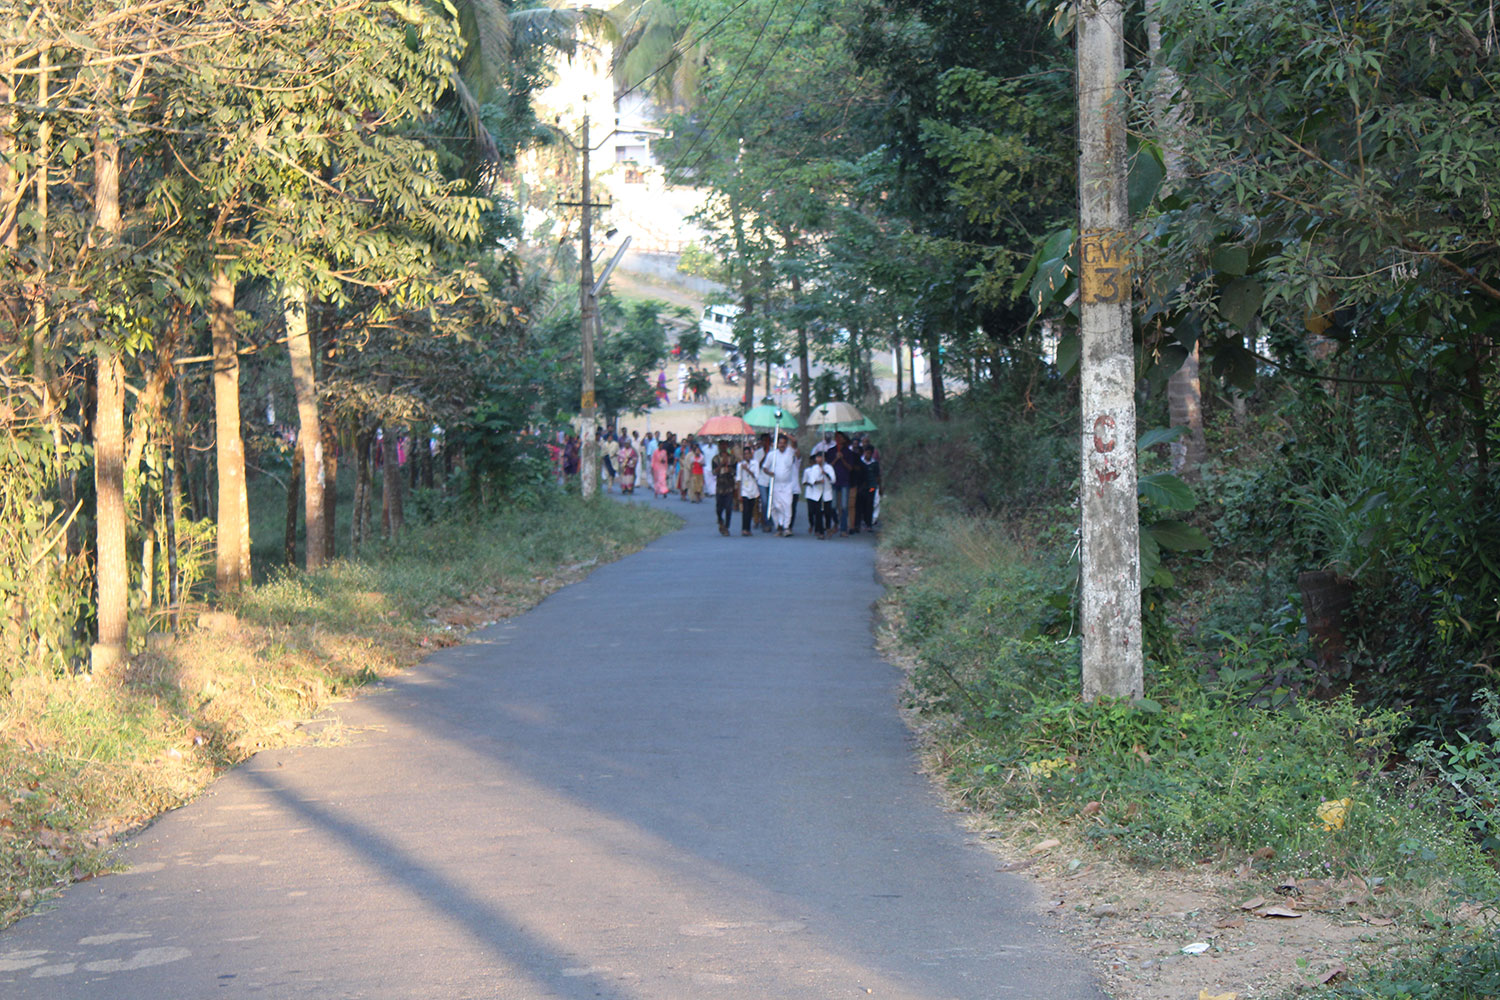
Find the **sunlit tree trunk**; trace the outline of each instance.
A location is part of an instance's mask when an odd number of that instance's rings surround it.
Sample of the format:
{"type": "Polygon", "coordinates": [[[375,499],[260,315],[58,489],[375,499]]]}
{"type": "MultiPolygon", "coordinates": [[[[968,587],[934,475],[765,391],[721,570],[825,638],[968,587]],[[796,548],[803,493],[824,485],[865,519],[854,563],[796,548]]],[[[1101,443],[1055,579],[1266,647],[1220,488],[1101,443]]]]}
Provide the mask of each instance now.
{"type": "Polygon", "coordinates": [[[310,572],[320,568],[325,562],[324,544],[325,536],[324,514],[323,449],[316,388],[308,326],[308,305],[306,291],[301,286],[287,285],[283,292],[284,311],[288,351],[299,418],[298,445],[302,450],[304,475],[305,568],[310,572]]]}
{"type": "MultiPolygon", "coordinates": [[[[1181,143],[1183,123],[1182,83],[1174,69],[1163,61],[1159,4],[1160,0],[1148,0],[1146,7],[1146,23],[1149,59],[1156,72],[1156,89],[1151,101],[1153,123],[1162,152],[1168,190],[1176,186],[1183,176],[1181,143]]],[[[1199,348],[1196,340],[1183,363],[1168,379],[1167,392],[1170,426],[1186,428],[1185,433],[1170,444],[1172,471],[1189,481],[1196,480],[1206,456],[1206,441],[1203,422],[1199,348]]]]}
{"type": "Polygon", "coordinates": [[[220,595],[233,595],[250,582],[248,515],[245,462],[240,403],[239,366],[234,316],[235,300],[234,282],[223,269],[215,269],[210,286],[210,318],[214,375],[216,450],[218,473],[218,508],[216,558],[216,579],[220,595]]]}
{"type": "MultiPolygon", "coordinates": [[[[96,366],[96,411],[93,425],[96,508],[96,543],[97,641],[90,655],[93,673],[105,677],[118,677],[128,651],[128,566],[126,552],[126,512],[124,498],[124,442],[125,374],[120,349],[110,346],[99,350],[96,366]]],[[[119,147],[116,141],[99,141],[94,154],[94,196],[96,243],[108,248],[117,242],[122,230],[119,200],[119,147]]]]}
{"type": "MultiPolygon", "coordinates": [[[[16,147],[14,119],[15,99],[14,76],[0,75],[0,244],[13,254],[19,247],[19,219],[22,194],[22,179],[13,166],[16,147]]],[[[19,282],[6,281],[7,293],[0,302],[4,315],[0,317],[0,343],[11,343],[19,340],[27,321],[25,301],[19,293],[19,282]]],[[[2,51],[8,57],[14,57],[14,46],[5,46],[2,51]]]]}
{"type": "Polygon", "coordinates": [[[96,411],[93,426],[97,551],[96,584],[98,599],[97,641],[92,652],[92,671],[102,677],[116,676],[123,667],[128,641],[128,567],[126,551],[126,512],[124,500],[124,432],[125,378],[123,360],[116,349],[103,349],[96,364],[96,411]]]}

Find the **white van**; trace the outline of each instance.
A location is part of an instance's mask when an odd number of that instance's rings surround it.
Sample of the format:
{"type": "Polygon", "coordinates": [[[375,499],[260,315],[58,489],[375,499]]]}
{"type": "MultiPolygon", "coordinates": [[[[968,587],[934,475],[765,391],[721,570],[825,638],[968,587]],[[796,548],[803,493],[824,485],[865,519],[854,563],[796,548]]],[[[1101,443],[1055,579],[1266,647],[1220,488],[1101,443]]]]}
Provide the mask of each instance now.
{"type": "Polygon", "coordinates": [[[735,321],[742,311],[740,306],[732,304],[713,304],[703,309],[699,325],[704,335],[723,345],[736,346],[735,321]]]}

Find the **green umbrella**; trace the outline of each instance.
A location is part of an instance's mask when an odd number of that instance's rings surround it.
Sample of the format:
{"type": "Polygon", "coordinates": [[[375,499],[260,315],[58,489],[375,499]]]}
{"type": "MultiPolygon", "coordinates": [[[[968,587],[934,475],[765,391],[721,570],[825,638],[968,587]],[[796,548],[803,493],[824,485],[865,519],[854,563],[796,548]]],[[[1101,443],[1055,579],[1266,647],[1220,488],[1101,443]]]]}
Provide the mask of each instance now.
{"type": "Polygon", "coordinates": [[[783,429],[794,429],[798,426],[796,418],[790,413],[778,407],[768,404],[762,404],[751,409],[742,416],[745,422],[757,428],[768,428],[775,427],[783,429]]]}

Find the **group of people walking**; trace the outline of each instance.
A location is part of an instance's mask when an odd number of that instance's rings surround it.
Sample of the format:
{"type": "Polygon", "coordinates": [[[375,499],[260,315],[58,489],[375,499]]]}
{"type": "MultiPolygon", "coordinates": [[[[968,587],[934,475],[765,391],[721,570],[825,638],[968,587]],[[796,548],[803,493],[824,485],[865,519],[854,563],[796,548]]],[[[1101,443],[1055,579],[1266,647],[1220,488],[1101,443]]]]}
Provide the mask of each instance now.
{"type": "Polygon", "coordinates": [[[713,497],[719,533],[730,536],[736,510],[739,514],[741,536],[751,536],[757,531],[790,538],[795,532],[798,506],[805,500],[809,533],[821,539],[873,530],[878,519],[881,478],[879,452],[868,439],[853,440],[843,432],[827,432],[803,456],[794,437],[786,432],[760,434],[757,441],[737,445],[727,439],[711,440],[648,433],[644,439],[623,429],[604,442],[605,473],[626,494],[633,494],[644,475],[655,497],[664,498],[675,493],[684,501],[697,503],[713,497]]]}

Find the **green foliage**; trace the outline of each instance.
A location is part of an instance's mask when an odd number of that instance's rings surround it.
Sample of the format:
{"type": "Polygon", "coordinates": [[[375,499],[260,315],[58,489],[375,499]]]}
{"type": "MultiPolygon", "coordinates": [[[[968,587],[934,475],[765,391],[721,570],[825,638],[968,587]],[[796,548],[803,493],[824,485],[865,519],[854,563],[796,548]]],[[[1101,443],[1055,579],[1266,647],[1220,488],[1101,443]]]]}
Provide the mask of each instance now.
{"type": "MultiPolygon", "coordinates": [[[[1460,731],[1454,740],[1437,744],[1429,740],[1416,744],[1410,752],[1413,760],[1431,769],[1454,792],[1456,813],[1479,839],[1481,848],[1493,852],[1500,850],[1500,698],[1492,689],[1484,689],[1477,694],[1485,732],[1476,737],[1460,731]]],[[[1492,901],[1500,905],[1500,897],[1492,901]]]]}
{"type": "MultiPolygon", "coordinates": [[[[958,763],[951,779],[998,811],[1070,816],[1091,805],[1084,831],[1145,864],[1190,863],[1209,856],[1275,852],[1271,869],[1305,874],[1362,873],[1415,880],[1463,855],[1465,839],[1446,822],[1441,806],[1409,790],[1409,776],[1382,771],[1405,721],[1396,713],[1357,706],[1350,697],[1270,711],[1248,702],[1242,679],[1226,666],[1215,686],[1160,673],[1141,702],[1079,702],[1077,640],[1045,636],[1040,627],[1051,618],[1049,574],[1013,549],[974,544],[985,529],[928,515],[924,538],[943,532],[949,543],[928,548],[932,566],[901,594],[902,639],[920,661],[912,680],[912,702],[924,712],[957,715],[972,736],[949,747],[958,763]],[[1332,822],[1326,805],[1348,799],[1332,822]]],[[[913,512],[893,504],[891,518],[903,520],[913,512]]]]}
{"type": "Polygon", "coordinates": [[[36,430],[28,433],[7,427],[0,443],[0,565],[0,696],[23,674],[37,672],[58,674],[72,669],[86,652],[87,638],[82,631],[90,609],[90,581],[86,562],[68,550],[67,533],[80,510],[64,510],[55,497],[56,479],[62,468],[77,471],[88,458],[82,446],[71,446],[58,463],[52,442],[36,430]]]}
{"type": "MultiPolygon", "coordinates": [[[[955,502],[942,471],[921,459],[923,421],[911,419],[882,446],[893,486],[884,517],[883,545],[920,559],[924,569],[891,598],[899,637],[916,662],[908,695],[914,708],[953,725],[941,748],[952,764],[951,779],[966,800],[1008,817],[1039,816],[1043,822],[1073,825],[1104,848],[1147,865],[1189,864],[1213,857],[1239,863],[1257,851],[1257,869],[1303,875],[1357,874],[1415,886],[1439,879],[1465,893],[1489,894],[1497,888],[1463,829],[1450,821],[1452,802],[1413,766],[1393,767],[1410,722],[1402,712],[1360,702],[1348,693],[1324,702],[1303,698],[1303,639],[1296,616],[1273,617],[1284,594],[1271,588],[1256,605],[1228,587],[1221,592],[1232,597],[1185,642],[1165,615],[1159,623],[1171,642],[1157,642],[1143,700],[1081,702],[1078,640],[1069,626],[1067,573],[1061,568],[1073,541],[1053,510],[1009,511],[1005,520],[970,513],[955,502]]],[[[1495,757],[1488,743],[1438,751],[1452,779],[1467,781],[1475,802],[1486,801],[1495,757]]],[[[1163,501],[1183,505],[1189,495],[1166,485],[1163,501]]],[[[1227,489],[1221,482],[1207,487],[1211,503],[1227,489]]],[[[1185,579],[1196,581],[1201,571],[1187,566],[1185,579]]]]}
{"type": "Polygon", "coordinates": [[[1500,944],[1490,938],[1475,939],[1466,935],[1452,935],[1450,941],[1429,955],[1397,962],[1386,967],[1355,972],[1346,980],[1307,995],[1328,1000],[1488,1000],[1500,994],[1500,944]]]}

